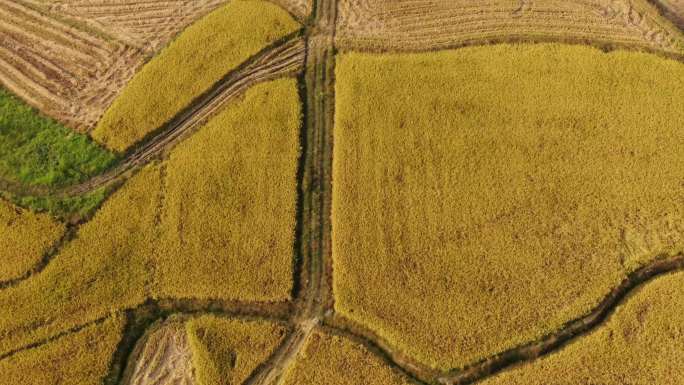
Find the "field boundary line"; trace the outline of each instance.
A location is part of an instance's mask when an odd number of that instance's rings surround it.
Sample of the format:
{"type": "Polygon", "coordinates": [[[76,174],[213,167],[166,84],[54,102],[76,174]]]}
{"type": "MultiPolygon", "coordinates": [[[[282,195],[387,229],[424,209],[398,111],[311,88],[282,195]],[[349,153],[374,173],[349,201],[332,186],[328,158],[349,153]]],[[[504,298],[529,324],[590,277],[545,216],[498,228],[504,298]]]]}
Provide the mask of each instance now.
{"type": "Polygon", "coordinates": [[[684,253],[679,253],[672,256],[662,256],[629,274],[619,285],[614,288],[603,299],[596,308],[580,318],[567,322],[562,328],[537,340],[497,354],[461,369],[454,370],[449,374],[441,376],[436,380],[441,384],[446,385],[468,385],[494,375],[514,365],[533,361],[542,358],[546,355],[555,351],[595,330],[604,324],[615,311],[617,307],[630,297],[638,289],[661,276],[684,270],[684,253]]]}
{"type": "Polygon", "coordinates": [[[238,97],[255,84],[284,77],[298,73],[302,68],[304,57],[304,43],[301,37],[301,31],[297,31],[268,46],[227,74],[219,81],[168,122],[129,149],[118,163],[110,169],[83,182],[74,185],[57,188],[50,188],[39,186],[27,186],[22,183],[0,180],[0,189],[19,197],[27,196],[40,197],[70,197],[82,195],[102,187],[107,187],[127,178],[128,173],[160,157],[188,135],[198,129],[220,109],[232,100],[238,97]]]}

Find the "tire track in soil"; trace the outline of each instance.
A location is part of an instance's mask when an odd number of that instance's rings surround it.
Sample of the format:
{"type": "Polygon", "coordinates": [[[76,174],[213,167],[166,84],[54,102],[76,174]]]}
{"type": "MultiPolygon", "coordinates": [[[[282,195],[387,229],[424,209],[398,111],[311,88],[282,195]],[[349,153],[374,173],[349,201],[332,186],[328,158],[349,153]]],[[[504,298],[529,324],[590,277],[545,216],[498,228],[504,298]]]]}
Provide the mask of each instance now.
{"type": "Polygon", "coordinates": [[[40,186],[28,186],[8,181],[0,181],[0,189],[17,196],[28,196],[43,197],[47,196],[66,197],[82,195],[102,187],[110,186],[124,179],[136,168],[144,165],[161,155],[198,128],[229,101],[239,96],[255,84],[295,74],[301,70],[305,55],[305,44],[298,31],[266,48],[225,77],[164,126],[127,152],[122,160],[113,168],[82,183],[58,189],[52,189],[40,186]]]}

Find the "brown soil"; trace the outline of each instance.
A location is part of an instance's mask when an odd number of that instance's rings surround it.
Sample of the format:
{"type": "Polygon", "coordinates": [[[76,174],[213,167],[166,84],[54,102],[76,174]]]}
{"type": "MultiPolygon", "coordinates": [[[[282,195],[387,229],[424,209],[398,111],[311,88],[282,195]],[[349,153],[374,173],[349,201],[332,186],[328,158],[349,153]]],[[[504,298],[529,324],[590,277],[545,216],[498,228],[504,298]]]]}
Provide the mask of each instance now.
{"type": "Polygon", "coordinates": [[[188,339],[184,324],[178,321],[170,321],[152,330],[141,342],[133,370],[125,383],[129,385],[193,385],[197,383],[192,363],[192,357],[188,339]]]}
{"type": "Polygon", "coordinates": [[[681,53],[683,37],[680,32],[658,14],[657,10],[644,0],[589,0],[577,1],[555,0],[486,0],[475,2],[468,0],[340,0],[337,42],[343,49],[353,47],[376,50],[426,50],[503,40],[537,39],[567,41],[588,41],[651,49],[671,53],[681,53]]]}

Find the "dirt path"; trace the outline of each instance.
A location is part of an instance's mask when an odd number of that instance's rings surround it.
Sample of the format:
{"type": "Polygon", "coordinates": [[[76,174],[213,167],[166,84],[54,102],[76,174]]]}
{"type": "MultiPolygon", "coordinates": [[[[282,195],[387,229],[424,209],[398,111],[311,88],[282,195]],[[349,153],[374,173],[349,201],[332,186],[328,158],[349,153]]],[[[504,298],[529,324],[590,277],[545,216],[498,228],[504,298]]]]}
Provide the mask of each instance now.
{"type": "Polygon", "coordinates": [[[337,0],[320,0],[315,3],[314,23],[308,31],[306,67],[304,80],[306,92],[305,99],[305,127],[304,140],[305,156],[302,167],[300,230],[298,245],[306,277],[302,283],[302,291],[298,300],[298,310],[292,321],[295,330],[266,364],[247,381],[244,385],[269,385],[282,384],[283,374],[294,361],[311,333],[325,316],[331,305],[330,294],[326,267],[331,260],[331,225],[330,220],[332,187],[331,183],[332,163],[332,131],[334,120],[334,40],[337,0]]]}
{"type": "Polygon", "coordinates": [[[114,168],[79,184],[56,190],[42,187],[29,187],[19,183],[0,181],[0,189],[18,196],[77,196],[105,186],[111,185],[125,178],[129,172],[159,156],[202,125],[216,112],[230,100],[240,95],[252,86],[258,83],[297,73],[302,69],[305,53],[305,43],[298,35],[290,37],[267,48],[221,80],[209,91],[194,101],[192,105],[182,111],[171,121],[139,145],[130,150],[114,168]]]}

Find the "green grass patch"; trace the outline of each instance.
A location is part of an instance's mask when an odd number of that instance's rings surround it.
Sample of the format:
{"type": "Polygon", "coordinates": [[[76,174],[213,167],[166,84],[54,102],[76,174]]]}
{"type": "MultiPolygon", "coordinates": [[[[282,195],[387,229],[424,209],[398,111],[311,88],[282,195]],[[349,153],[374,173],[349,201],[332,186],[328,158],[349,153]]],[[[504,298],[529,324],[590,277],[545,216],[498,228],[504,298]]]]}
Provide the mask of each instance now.
{"type": "Polygon", "coordinates": [[[93,142],[88,136],[74,132],[55,121],[41,115],[34,109],[4,89],[0,88],[0,177],[8,181],[34,185],[57,187],[80,182],[91,176],[99,174],[111,166],[116,160],[116,156],[93,142]]]}
{"type": "Polygon", "coordinates": [[[106,198],[108,194],[105,186],[83,195],[71,197],[57,197],[47,196],[43,197],[25,196],[10,196],[10,198],[16,205],[41,213],[43,212],[48,213],[54,217],[65,220],[81,218],[85,217],[94,212],[106,198]]]}

